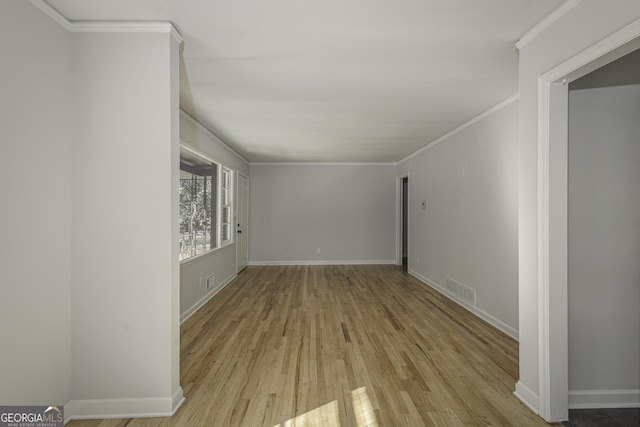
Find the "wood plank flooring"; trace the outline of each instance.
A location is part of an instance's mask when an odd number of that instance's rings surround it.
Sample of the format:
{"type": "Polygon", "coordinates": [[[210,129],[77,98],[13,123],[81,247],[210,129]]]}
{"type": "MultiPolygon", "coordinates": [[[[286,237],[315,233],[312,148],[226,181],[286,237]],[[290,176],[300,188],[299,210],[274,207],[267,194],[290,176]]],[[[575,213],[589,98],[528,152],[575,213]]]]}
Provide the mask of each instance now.
{"type": "Polygon", "coordinates": [[[410,276],[398,266],[379,265],[375,266],[251,266],[181,326],[181,383],[187,400],[172,418],[73,421],[70,427],[173,426],[476,426],[499,425],[530,426],[547,425],[512,395],[518,375],[518,343],[410,276]]]}

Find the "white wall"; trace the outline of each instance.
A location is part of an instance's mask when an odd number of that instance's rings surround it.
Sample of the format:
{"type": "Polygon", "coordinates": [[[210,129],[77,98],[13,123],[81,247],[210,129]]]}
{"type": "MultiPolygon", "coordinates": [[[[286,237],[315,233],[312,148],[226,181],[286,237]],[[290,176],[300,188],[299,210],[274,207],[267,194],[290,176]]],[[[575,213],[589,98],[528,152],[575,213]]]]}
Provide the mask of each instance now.
{"type": "Polygon", "coordinates": [[[569,374],[569,393],[599,390],[640,390],[640,166],[640,85],[570,91],[569,100],[569,374]]]}
{"type": "Polygon", "coordinates": [[[0,237],[0,340],[2,351],[0,370],[0,403],[4,405],[14,404],[65,404],[70,396],[70,320],[71,260],[71,156],[69,122],[70,90],[69,68],[70,48],[70,34],[26,1],[0,0],[0,187],[0,237]]]}
{"type": "Polygon", "coordinates": [[[225,166],[239,171],[243,174],[249,176],[249,163],[217,137],[184,112],[180,113],[180,139],[186,144],[225,166]]]}
{"type": "Polygon", "coordinates": [[[97,33],[71,33],[29,2],[0,1],[2,113],[2,227],[3,241],[2,274],[2,326],[3,357],[0,399],[3,404],[65,404],[67,416],[103,416],[170,413],[183,396],[179,386],[178,227],[177,221],[178,131],[178,41],[168,33],[111,33],[108,28],[96,28],[97,33]]]}
{"type": "Polygon", "coordinates": [[[409,210],[409,269],[411,273],[441,290],[446,287],[446,277],[476,290],[477,307],[472,310],[512,336],[517,337],[518,324],[517,295],[517,159],[518,103],[514,100],[503,107],[406,160],[398,166],[398,174],[409,172],[410,205],[409,210]],[[426,209],[422,209],[421,202],[426,201],[426,209]]]}
{"type": "MultiPolygon", "coordinates": [[[[180,307],[181,319],[184,320],[204,304],[236,275],[236,243],[222,247],[196,258],[198,259],[184,261],[180,267],[180,307]],[[205,285],[207,276],[215,274],[215,283],[213,289],[207,290],[205,285]]],[[[183,112],[180,119],[180,137],[183,143],[225,166],[240,172],[249,177],[249,164],[220,140],[183,112]]]]}
{"type": "Polygon", "coordinates": [[[564,15],[542,31],[520,49],[519,75],[520,89],[519,117],[520,121],[519,142],[519,311],[520,345],[520,377],[517,387],[518,394],[535,412],[539,410],[538,378],[539,374],[538,345],[538,189],[538,77],[614,32],[640,17],[640,8],[637,0],[617,0],[613,2],[603,2],[596,0],[582,0],[564,15]]]}
{"type": "Polygon", "coordinates": [[[380,262],[395,263],[395,244],[396,186],[394,165],[315,165],[257,164],[251,166],[250,215],[249,221],[250,235],[249,263],[285,263],[294,262],[317,263],[340,262],[380,262]]]}
{"type": "Polygon", "coordinates": [[[178,306],[175,301],[178,287],[178,262],[177,173],[179,161],[178,120],[178,41],[168,33],[130,33],[90,32],[72,34],[72,177],[73,206],[72,245],[72,403],[69,410],[76,415],[95,414],[112,415],[171,412],[182,393],[177,383],[179,368],[178,306]]]}

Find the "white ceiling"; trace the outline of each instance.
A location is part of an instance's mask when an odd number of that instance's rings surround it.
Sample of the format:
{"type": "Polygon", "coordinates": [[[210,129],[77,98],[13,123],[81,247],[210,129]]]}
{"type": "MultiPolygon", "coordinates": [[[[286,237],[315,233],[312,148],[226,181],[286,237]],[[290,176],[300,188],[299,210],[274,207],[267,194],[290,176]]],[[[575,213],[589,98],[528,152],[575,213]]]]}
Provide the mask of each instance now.
{"type": "Polygon", "coordinates": [[[517,91],[517,51],[514,44],[526,31],[561,4],[562,0],[135,0],[48,0],[49,4],[70,20],[170,20],[185,38],[181,77],[181,107],[251,162],[396,162],[517,91]]]}

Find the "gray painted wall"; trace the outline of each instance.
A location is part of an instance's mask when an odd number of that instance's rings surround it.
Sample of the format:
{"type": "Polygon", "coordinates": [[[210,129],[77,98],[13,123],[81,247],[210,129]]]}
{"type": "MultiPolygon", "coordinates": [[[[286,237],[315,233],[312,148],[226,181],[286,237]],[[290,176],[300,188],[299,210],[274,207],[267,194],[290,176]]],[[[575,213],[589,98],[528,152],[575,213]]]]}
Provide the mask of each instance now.
{"type": "Polygon", "coordinates": [[[250,248],[249,259],[251,263],[276,263],[299,262],[319,263],[332,262],[382,262],[395,263],[396,193],[395,165],[289,165],[275,164],[271,165],[251,165],[250,218],[250,248]]]}
{"type": "Polygon", "coordinates": [[[65,404],[70,397],[71,341],[71,152],[69,110],[71,101],[69,72],[70,48],[70,34],[28,2],[8,0],[0,0],[0,50],[2,57],[0,68],[0,126],[2,140],[0,144],[0,234],[2,238],[0,262],[0,342],[2,346],[0,369],[0,403],[4,405],[15,404],[65,404]]]}
{"type": "MultiPolygon", "coordinates": [[[[180,307],[181,319],[184,320],[205,303],[236,275],[236,242],[210,252],[195,259],[183,261],[180,267],[180,307]],[[206,278],[212,274],[216,275],[213,288],[206,290],[206,278]]],[[[238,171],[247,176],[249,175],[249,166],[247,162],[232,151],[215,136],[183,113],[180,120],[180,138],[183,143],[225,166],[238,171]]]]}
{"type": "Polygon", "coordinates": [[[571,91],[569,97],[569,357],[569,390],[595,390],[640,389],[640,85],[634,85],[571,91]]]}
{"type": "Polygon", "coordinates": [[[518,326],[517,257],[517,154],[518,103],[514,101],[398,165],[398,175],[409,172],[410,205],[409,210],[409,268],[412,273],[440,288],[446,287],[446,277],[476,290],[477,298],[477,313],[516,338],[518,326]],[[426,201],[426,209],[422,209],[421,201],[426,201]]]}
{"type": "MultiPolygon", "coordinates": [[[[110,402],[100,409],[115,408],[116,413],[124,411],[131,399],[154,401],[159,411],[171,412],[174,393],[179,393],[179,308],[177,302],[179,284],[177,195],[179,142],[178,123],[178,43],[167,33],[73,33],[72,38],[72,176],[73,207],[72,246],[72,397],[78,411],[95,409],[95,399],[110,402]]],[[[131,411],[150,411],[138,403],[131,411]]]]}
{"type": "Polygon", "coordinates": [[[0,37],[3,59],[0,77],[2,116],[2,226],[3,244],[1,315],[2,358],[0,397],[1,404],[65,404],[65,416],[170,412],[182,395],[179,385],[179,284],[177,204],[178,164],[178,42],[167,33],[70,33],[30,3],[0,0],[0,37]]]}

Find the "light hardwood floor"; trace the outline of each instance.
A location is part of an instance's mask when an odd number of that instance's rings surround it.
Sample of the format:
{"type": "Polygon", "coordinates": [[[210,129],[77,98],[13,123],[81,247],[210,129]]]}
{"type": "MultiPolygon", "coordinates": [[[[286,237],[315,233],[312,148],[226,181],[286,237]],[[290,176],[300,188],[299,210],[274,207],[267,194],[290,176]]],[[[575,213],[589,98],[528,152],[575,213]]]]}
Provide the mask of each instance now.
{"type": "Polygon", "coordinates": [[[187,400],[173,417],[124,420],[73,421],[70,427],[171,426],[348,426],[472,426],[503,425],[526,426],[547,425],[512,395],[518,375],[518,343],[410,276],[398,266],[371,266],[250,266],[206,305],[183,324],[181,330],[181,383],[187,400]]]}

